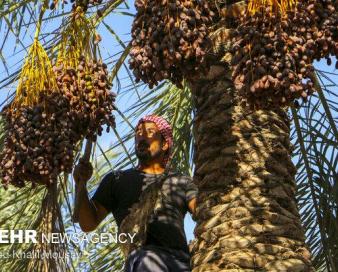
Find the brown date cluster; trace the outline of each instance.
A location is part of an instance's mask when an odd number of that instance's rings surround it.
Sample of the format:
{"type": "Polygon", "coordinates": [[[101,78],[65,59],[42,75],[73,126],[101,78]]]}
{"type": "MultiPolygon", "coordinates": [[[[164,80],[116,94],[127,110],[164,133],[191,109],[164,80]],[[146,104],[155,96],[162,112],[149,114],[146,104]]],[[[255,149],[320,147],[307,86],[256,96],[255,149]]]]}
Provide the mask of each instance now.
{"type": "Polygon", "coordinates": [[[73,152],[75,144],[80,140],[80,135],[75,133],[72,126],[71,115],[69,111],[69,101],[60,93],[54,92],[50,94],[41,94],[39,98],[39,104],[32,106],[25,106],[19,109],[11,109],[8,105],[1,113],[6,122],[6,137],[4,143],[4,147],[0,154],[0,158],[1,179],[6,189],[9,183],[21,188],[25,185],[24,181],[29,181],[35,184],[45,184],[47,186],[56,181],[58,174],[63,171],[67,173],[71,173],[73,161],[73,152]]]}
{"type": "Polygon", "coordinates": [[[148,84],[151,89],[163,79],[168,79],[180,87],[183,77],[189,78],[199,72],[207,72],[207,66],[205,60],[205,56],[210,44],[207,27],[212,21],[213,12],[209,8],[207,1],[201,0],[136,0],[135,5],[137,13],[132,26],[132,47],[130,53],[129,65],[133,72],[137,82],[141,80],[148,84]]]}
{"type": "Polygon", "coordinates": [[[245,16],[240,19],[241,21],[234,34],[232,51],[233,55],[232,61],[233,71],[232,76],[237,90],[246,98],[250,105],[257,108],[287,106],[294,102],[298,104],[297,98],[302,98],[305,103],[309,96],[315,91],[314,86],[315,80],[313,62],[316,59],[326,58],[329,66],[332,62],[330,55],[338,56],[338,13],[337,5],[331,0],[323,0],[317,1],[311,0],[309,1],[299,1],[294,10],[290,11],[283,15],[271,13],[269,7],[251,16],[245,16]]]}
{"type": "Polygon", "coordinates": [[[100,60],[91,60],[87,61],[85,57],[81,56],[79,60],[79,65],[75,68],[65,68],[62,64],[58,66],[54,66],[53,69],[56,75],[58,86],[70,102],[70,108],[73,124],[74,122],[74,131],[92,141],[96,141],[97,135],[101,136],[103,130],[102,126],[107,124],[107,131],[108,133],[111,127],[115,127],[115,119],[112,111],[116,109],[114,104],[116,96],[115,92],[110,92],[111,86],[108,80],[108,74],[107,65],[100,60]]]}
{"type": "Polygon", "coordinates": [[[87,61],[81,56],[77,69],[64,69],[63,64],[52,67],[56,75],[59,92],[55,91],[48,94],[41,93],[39,97],[39,104],[32,106],[26,106],[16,110],[8,106],[1,112],[7,125],[7,133],[4,143],[4,147],[0,155],[1,180],[6,188],[9,183],[21,188],[25,185],[24,181],[30,181],[34,184],[42,184],[49,185],[56,181],[57,177],[61,172],[70,173],[74,160],[74,151],[79,140],[85,137],[93,141],[103,132],[102,126],[107,124],[107,132],[110,127],[115,127],[115,120],[112,110],[116,109],[114,103],[116,94],[110,91],[111,87],[107,78],[107,66],[101,61],[87,61]]]}

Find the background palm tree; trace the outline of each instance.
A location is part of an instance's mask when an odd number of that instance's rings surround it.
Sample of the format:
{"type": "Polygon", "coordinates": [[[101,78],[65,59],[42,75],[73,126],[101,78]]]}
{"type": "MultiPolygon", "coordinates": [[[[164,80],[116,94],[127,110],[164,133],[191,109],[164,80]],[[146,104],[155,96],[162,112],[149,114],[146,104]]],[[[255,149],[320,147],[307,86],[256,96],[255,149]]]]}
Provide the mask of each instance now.
{"type": "MultiPolygon", "coordinates": [[[[95,145],[92,160],[96,171],[89,185],[91,191],[98,184],[101,175],[110,169],[129,168],[137,161],[133,152],[133,126],[139,117],[152,111],[162,114],[173,123],[176,147],[174,160],[180,170],[192,174],[200,189],[196,233],[197,239],[193,242],[195,271],[219,271],[215,267],[219,264],[230,269],[238,267],[252,269],[265,265],[265,260],[272,256],[272,261],[283,256],[295,259],[300,268],[309,257],[302,241],[295,243],[296,235],[302,236],[299,219],[289,214],[296,214],[297,206],[289,205],[294,189],[294,173],[297,187],[295,193],[307,244],[311,250],[313,266],[319,271],[337,271],[338,230],[337,215],[338,192],[337,181],[337,95],[333,92],[337,87],[337,77],[335,73],[320,71],[329,69],[321,64],[317,73],[321,89],[305,104],[298,110],[281,111],[249,112],[239,104],[240,99],[233,91],[231,80],[223,75],[218,77],[217,73],[224,72],[222,63],[210,73],[217,81],[211,82],[211,77],[199,82],[181,90],[165,82],[150,92],[143,84],[134,82],[126,63],[130,46],[129,37],[121,36],[121,26],[115,22],[131,22],[135,11],[131,3],[113,0],[104,3],[88,10],[88,14],[94,22],[103,39],[101,53],[109,67],[114,90],[118,92],[117,128],[113,133],[114,137],[109,145],[107,135],[95,145]],[[278,231],[277,237],[286,236],[285,241],[291,241],[299,251],[294,257],[288,249],[281,253],[278,245],[267,247],[266,234],[262,239],[263,243],[249,243],[242,236],[260,237],[261,230],[259,226],[265,225],[267,219],[273,223],[267,226],[264,233],[278,231]],[[250,215],[245,219],[236,218],[230,226],[227,217],[244,215],[249,209],[250,215]],[[273,216],[278,207],[290,216],[273,216]],[[267,195],[267,202],[263,201],[262,193],[267,195]],[[273,178],[266,171],[272,172],[277,177],[273,178]],[[267,181],[261,186],[256,185],[263,180],[267,181]],[[239,233],[234,231],[239,227],[243,227],[239,233]],[[230,256],[225,250],[233,250],[230,256]],[[295,167],[291,165],[290,153],[295,167]],[[231,235],[225,239],[226,231],[231,235]],[[260,200],[269,205],[263,206],[260,200]],[[269,211],[264,207],[273,207],[269,211]],[[292,227],[287,229],[284,224],[292,227]]],[[[9,101],[14,91],[25,53],[30,46],[42,2],[34,0],[0,2],[0,55],[2,66],[0,82],[1,104],[9,101]]],[[[48,195],[46,189],[40,186],[35,188],[0,190],[0,229],[32,229],[32,223],[38,223],[42,200],[48,195]]],[[[73,254],[64,268],[70,271],[118,271],[122,269],[123,260],[116,245],[100,246],[90,244],[78,245],[68,244],[66,250],[73,254]]],[[[59,40],[60,25],[69,13],[69,5],[45,14],[40,39],[51,56],[53,47],[59,40]]],[[[65,232],[73,233],[81,230],[71,222],[71,216],[74,188],[70,178],[61,176],[57,192],[57,202],[60,208],[65,232]]],[[[2,269],[10,271],[21,271],[29,266],[30,259],[0,259],[2,269]]],[[[228,45],[226,38],[226,28],[215,25],[214,40],[219,39],[223,51],[228,45]]],[[[25,244],[0,245],[2,253],[12,250],[28,250],[25,244]]],[[[98,230],[109,230],[112,219],[108,217],[98,230]]],[[[4,130],[0,131],[0,146],[3,141],[4,130]]]]}

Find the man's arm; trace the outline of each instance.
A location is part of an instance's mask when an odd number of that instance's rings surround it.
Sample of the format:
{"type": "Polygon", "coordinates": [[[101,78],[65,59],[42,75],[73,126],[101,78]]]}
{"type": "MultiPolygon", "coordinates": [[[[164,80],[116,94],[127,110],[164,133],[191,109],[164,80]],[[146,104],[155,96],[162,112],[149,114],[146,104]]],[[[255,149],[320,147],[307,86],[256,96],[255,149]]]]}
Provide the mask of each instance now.
{"type": "Polygon", "coordinates": [[[108,211],[100,204],[97,201],[89,199],[88,192],[85,183],[81,183],[78,187],[79,207],[79,224],[82,230],[82,231],[87,232],[93,231],[102,221],[107,215],[108,211]]]}
{"type": "Polygon", "coordinates": [[[192,214],[192,218],[195,222],[196,220],[196,198],[198,193],[198,189],[196,184],[194,184],[192,178],[190,177],[187,178],[186,189],[186,199],[188,207],[189,212],[192,214]]]}
{"type": "Polygon", "coordinates": [[[89,199],[88,192],[86,186],[87,181],[89,180],[92,175],[93,169],[91,163],[87,161],[80,160],[79,164],[75,167],[73,174],[76,185],[76,192],[78,200],[76,209],[78,209],[78,218],[79,224],[81,228],[84,232],[89,232],[94,230],[108,214],[107,209],[97,202],[89,199]]]}

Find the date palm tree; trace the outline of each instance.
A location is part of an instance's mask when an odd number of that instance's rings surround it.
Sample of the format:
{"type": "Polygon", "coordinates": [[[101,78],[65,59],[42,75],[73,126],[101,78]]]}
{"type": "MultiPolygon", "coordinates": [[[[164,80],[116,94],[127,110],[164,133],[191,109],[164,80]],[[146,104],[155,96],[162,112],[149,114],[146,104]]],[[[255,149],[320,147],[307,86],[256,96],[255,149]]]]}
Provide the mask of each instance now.
{"type": "MultiPolygon", "coordinates": [[[[194,120],[194,131],[195,147],[194,162],[195,166],[194,179],[199,188],[197,216],[198,220],[195,232],[196,240],[192,248],[193,254],[193,271],[314,271],[310,250],[305,242],[306,238],[296,200],[296,183],[295,176],[297,169],[292,161],[293,147],[291,143],[291,118],[286,107],[271,109],[252,110],[243,100],[234,87],[231,76],[231,55],[228,50],[232,47],[230,39],[232,28],[222,21],[219,25],[213,26],[214,32],[210,34],[213,39],[215,59],[222,59],[221,63],[213,61],[209,74],[191,81],[190,85],[196,112],[194,120]]],[[[237,2],[224,8],[223,13],[232,17],[241,16],[246,6],[245,1],[237,2]]],[[[292,106],[291,111],[298,132],[300,149],[305,159],[306,153],[298,122],[296,109],[292,106]]],[[[337,253],[334,249],[327,256],[327,267],[334,272],[337,268],[337,253]]],[[[310,175],[312,170],[307,161],[304,161],[306,169],[310,175]]],[[[325,99],[318,84],[317,89],[323,103],[325,99]]],[[[336,131],[334,120],[331,118],[332,132],[336,131]]],[[[311,193],[314,198],[314,184],[311,184],[311,193]]],[[[313,183],[311,175],[308,181],[313,183]]]]}
{"type": "MultiPolygon", "coordinates": [[[[338,190],[337,183],[337,108],[337,74],[323,71],[322,65],[318,65],[316,73],[319,80],[316,93],[298,109],[292,108],[253,111],[243,105],[241,97],[235,90],[227,63],[229,56],[226,51],[231,45],[228,34],[231,29],[221,23],[213,25],[211,37],[214,43],[213,62],[209,74],[186,83],[181,90],[166,81],[150,92],[144,84],[135,82],[125,63],[130,49],[129,37],[121,36],[121,26],[113,23],[124,19],[129,27],[135,11],[126,2],[119,0],[110,0],[88,10],[88,14],[101,34],[104,48],[101,52],[111,71],[111,79],[118,94],[116,117],[119,122],[111,138],[106,135],[95,144],[92,160],[95,174],[89,185],[91,192],[100,180],[100,176],[110,169],[126,168],[132,166],[136,160],[133,150],[133,125],[139,117],[152,110],[168,118],[174,126],[175,146],[174,162],[180,171],[192,174],[199,189],[195,234],[196,238],[191,245],[193,271],[310,271],[314,268],[318,271],[338,271],[338,229],[337,216],[338,190]]],[[[25,52],[32,41],[30,35],[34,31],[42,2],[35,0],[15,1],[0,2],[1,68],[0,91],[1,107],[10,100],[13,95],[25,52]]],[[[123,259],[116,244],[105,246],[67,244],[65,250],[72,256],[67,263],[54,263],[47,261],[39,267],[27,259],[0,259],[1,266],[8,271],[45,271],[44,264],[52,271],[58,264],[61,271],[121,271],[123,266],[123,259]]],[[[33,229],[41,225],[44,208],[41,204],[51,197],[44,187],[39,186],[35,188],[26,187],[19,190],[11,188],[7,191],[0,189],[0,229],[33,229]]],[[[63,232],[70,233],[79,232],[78,227],[73,225],[71,218],[74,189],[70,177],[61,176],[57,188],[53,189],[53,202],[62,215],[57,217],[63,232]]],[[[40,39],[51,56],[53,44],[58,42],[61,21],[69,14],[69,5],[44,14],[40,39]]],[[[228,16],[245,5],[226,1],[222,14],[228,16]]],[[[1,245],[1,252],[30,249],[24,244],[1,245]]],[[[112,222],[111,217],[100,226],[99,232],[109,230],[112,222]]],[[[0,147],[5,132],[1,126],[0,147]]],[[[130,31],[124,28],[122,33],[130,31]]]]}
{"type": "MultiPolygon", "coordinates": [[[[195,231],[197,237],[193,256],[194,271],[228,271],[235,269],[251,271],[261,270],[266,271],[311,271],[310,253],[305,244],[305,237],[300,218],[295,196],[296,185],[295,180],[296,169],[291,159],[292,147],[290,141],[290,120],[285,109],[271,110],[251,110],[241,105],[241,99],[234,90],[229,72],[226,79],[224,70],[221,78],[217,78],[217,74],[210,74],[208,78],[195,83],[192,87],[196,109],[194,128],[195,142],[195,166],[194,179],[199,188],[197,223],[195,231]]],[[[215,70],[227,69],[216,65],[215,70]]]]}

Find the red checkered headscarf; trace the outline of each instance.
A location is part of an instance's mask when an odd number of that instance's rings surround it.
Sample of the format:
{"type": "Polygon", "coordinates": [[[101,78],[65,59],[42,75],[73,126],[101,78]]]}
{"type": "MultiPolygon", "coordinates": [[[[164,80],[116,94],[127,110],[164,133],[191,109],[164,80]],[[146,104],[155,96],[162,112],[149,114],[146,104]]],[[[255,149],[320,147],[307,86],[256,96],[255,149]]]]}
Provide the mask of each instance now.
{"type": "Polygon", "coordinates": [[[141,123],[146,122],[146,121],[155,123],[158,129],[168,144],[169,147],[166,155],[164,158],[163,162],[166,167],[171,157],[171,151],[173,144],[173,137],[171,125],[162,117],[152,114],[150,115],[144,116],[144,117],[140,119],[136,127],[138,127],[141,123]]]}

